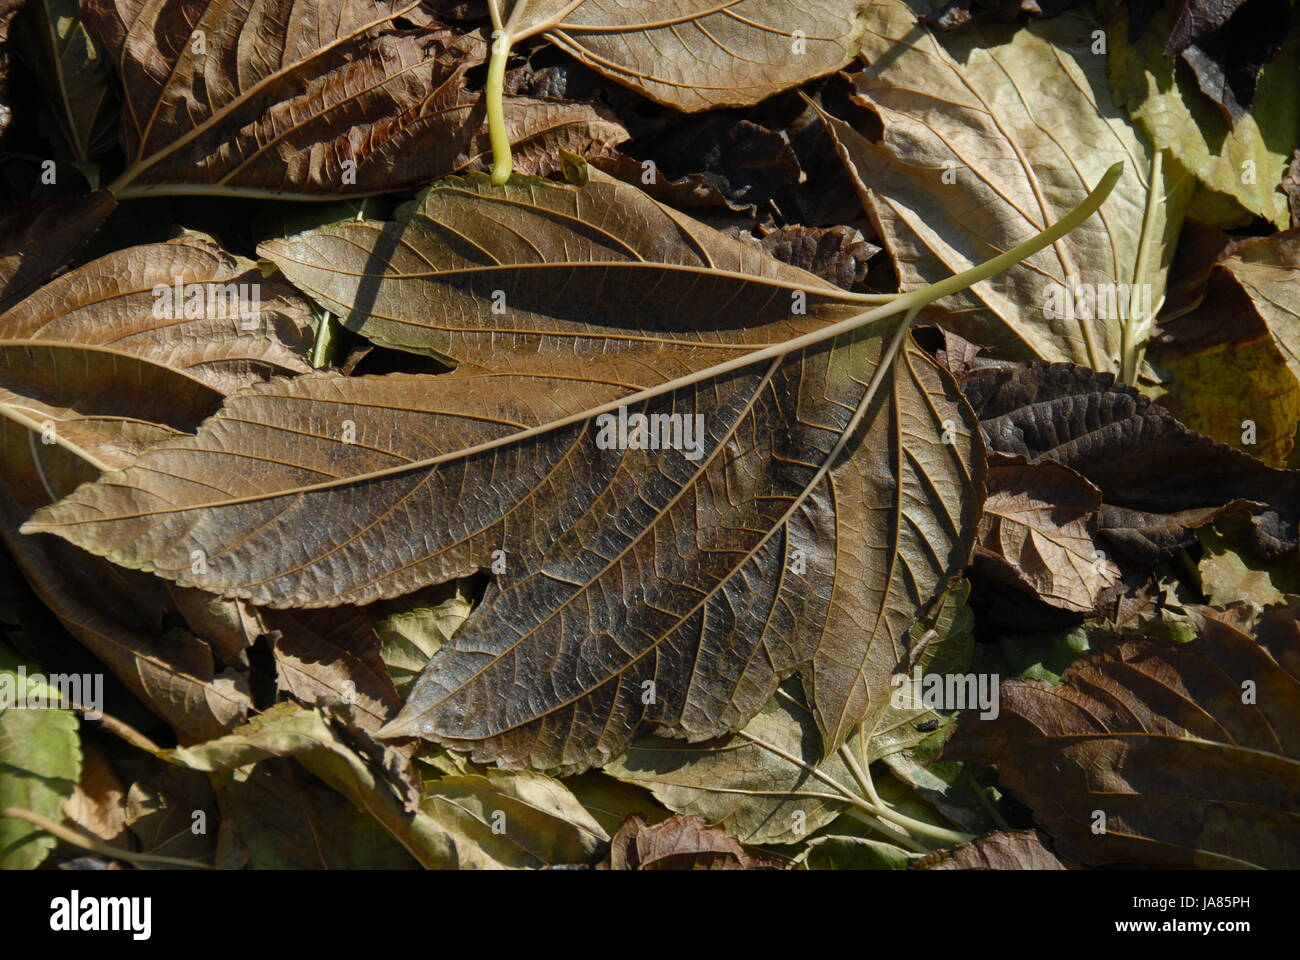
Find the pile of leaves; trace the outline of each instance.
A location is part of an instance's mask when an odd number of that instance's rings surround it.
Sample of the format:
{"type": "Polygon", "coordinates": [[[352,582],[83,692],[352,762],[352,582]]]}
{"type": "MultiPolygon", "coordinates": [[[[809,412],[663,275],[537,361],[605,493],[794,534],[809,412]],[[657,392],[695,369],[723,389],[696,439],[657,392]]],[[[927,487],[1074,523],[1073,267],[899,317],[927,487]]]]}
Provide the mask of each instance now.
{"type": "Polygon", "coordinates": [[[0,0],[0,867],[212,868],[1031,869],[1300,866],[1300,36],[1289,0],[989,4],[919,0],[211,0],[0,0]]]}

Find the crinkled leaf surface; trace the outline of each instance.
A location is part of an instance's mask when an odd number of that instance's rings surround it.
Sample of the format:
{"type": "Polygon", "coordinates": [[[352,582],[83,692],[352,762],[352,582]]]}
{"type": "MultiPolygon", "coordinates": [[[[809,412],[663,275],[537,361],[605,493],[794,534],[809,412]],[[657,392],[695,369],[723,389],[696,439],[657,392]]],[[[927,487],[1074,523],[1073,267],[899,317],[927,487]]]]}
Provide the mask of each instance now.
{"type": "Polygon", "coordinates": [[[1100,491],[1080,475],[1057,463],[1026,464],[1023,459],[995,455],[990,466],[985,511],[981,521],[975,561],[981,571],[1060,609],[1081,613],[1093,611],[1103,590],[1119,582],[1119,569],[1107,557],[1097,529],[1097,516],[1101,506],[1100,491]]]}
{"type": "MultiPolygon", "coordinates": [[[[185,0],[95,0],[86,4],[87,22],[113,61],[126,96],[121,137],[130,163],[113,188],[120,195],[201,193],[238,196],[336,199],[410,187],[475,163],[488,149],[477,95],[466,89],[464,71],[482,61],[485,43],[474,35],[459,36],[436,22],[413,0],[219,0],[198,8],[185,0]]],[[[507,109],[509,133],[521,156],[520,170],[538,169],[560,148],[583,152],[626,139],[626,131],[603,112],[585,105],[513,98],[507,109]]]]}
{"type": "Polygon", "coordinates": [[[549,361],[555,370],[584,360],[601,363],[611,381],[631,387],[652,385],[855,315],[862,307],[845,303],[845,291],[650,199],[643,191],[583,166],[569,168],[583,186],[520,177],[495,188],[483,174],[436,183],[392,222],[344,222],[261,245],[260,250],[296,285],[358,332],[379,344],[429,353],[457,363],[507,372],[549,361]]]}

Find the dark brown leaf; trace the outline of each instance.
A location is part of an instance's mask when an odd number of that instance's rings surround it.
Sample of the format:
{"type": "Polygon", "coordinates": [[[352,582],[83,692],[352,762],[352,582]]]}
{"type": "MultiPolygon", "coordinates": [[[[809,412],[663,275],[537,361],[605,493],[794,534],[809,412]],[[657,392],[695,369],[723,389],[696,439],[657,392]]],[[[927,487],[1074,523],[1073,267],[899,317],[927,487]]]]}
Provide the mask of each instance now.
{"type": "Polygon", "coordinates": [[[1068,667],[1059,686],[1039,679],[1002,682],[999,716],[985,721],[966,711],[944,751],[944,759],[996,764],[1002,786],[1031,808],[1064,857],[1090,865],[1121,864],[1164,867],[1297,868],[1300,863],[1300,609],[1295,602],[1254,612],[1242,605],[1223,611],[1201,608],[1192,613],[1198,636],[1186,644],[1116,638],[1068,667]]]}
{"type": "MultiPolygon", "coordinates": [[[[1030,464],[1050,459],[1071,468],[1100,489],[1104,505],[1165,517],[1142,522],[1167,531],[1183,511],[1198,511],[1190,516],[1203,523],[1210,516],[1203,511],[1240,505],[1243,500],[1264,503],[1254,518],[1255,537],[1261,549],[1273,553],[1296,547],[1300,513],[1300,472],[1271,468],[1249,456],[1191,431],[1166,410],[1113,378],[1070,364],[1039,364],[975,369],[962,378],[963,390],[975,409],[990,450],[1024,456],[1030,464]]],[[[1139,519],[1136,514],[1119,515],[1108,521],[1103,513],[1102,528],[1130,529],[1139,519]]],[[[1178,542],[1184,546],[1191,541],[1179,536],[1178,542]]]]}
{"type": "Polygon", "coordinates": [[[6,215],[0,222],[0,311],[5,310],[31,292],[46,278],[71,260],[116,208],[116,201],[106,189],[88,195],[63,199],[53,202],[33,201],[6,215]]]}
{"type": "MultiPolygon", "coordinates": [[[[478,164],[488,149],[479,96],[466,88],[464,72],[484,59],[485,43],[475,35],[459,35],[430,18],[414,0],[217,0],[198,9],[186,0],[91,0],[85,7],[87,21],[114,63],[126,96],[122,137],[129,165],[112,187],[118,197],[194,193],[257,197],[355,197],[408,187],[478,164]]],[[[507,127],[522,171],[547,172],[559,150],[602,152],[627,135],[608,115],[587,105],[512,98],[507,107],[507,127]]]]}
{"type": "Polygon", "coordinates": [[[923,870],[1063,870],[1068,868],[1051,850],[1046,836],[1037,830],[999,831],[984,835],[971,842],[961,844],[950,850],[939,851],[916,862],[909,868],[923,870]]]}

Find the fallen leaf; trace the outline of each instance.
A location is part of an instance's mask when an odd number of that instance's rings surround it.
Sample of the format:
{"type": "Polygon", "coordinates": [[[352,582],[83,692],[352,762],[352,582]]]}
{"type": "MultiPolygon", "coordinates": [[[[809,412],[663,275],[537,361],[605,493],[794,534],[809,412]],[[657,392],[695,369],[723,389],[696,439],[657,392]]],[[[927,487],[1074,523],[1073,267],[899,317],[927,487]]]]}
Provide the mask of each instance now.
{"type": "Polygon", "coordinates": [[[1094,611],[1104,590],[1120,582],[1120,570],[1107,558],[1097,531],[1097,515],[1101,506],[1101,492],[1075,471],[1051,461],[1028,464],[1022,457],[991,456],[985,511],[981,519],[975,556],[976,569],[990,577],[1012,585],[1050,605],[1073,612],[1086,613],[1094,611]]]}
{"type": "Polygon", "coordinates": [[[58,278],[0,316],[0,335],[6,338],[111,345],[112,349],[185,373],[227,394],[251,381],[279,374],[308,372],[313,326],[309,304],[283,281],[264,279],[251,261],[230,254],[206,237],[191,234],[163,243],[132,247],[111,253],[58,278]]]}
{"type": "MultiPolygon", "coordinates": [[[[576,770],[608,761],[647,723],[699,740],[734,730],[761,708],[782,678],[801,669],[826,744],[838,745],[872,708],[872,693],[899,662],[900,644],[916,613],[966,560],[981,480],[967,413],[942,373],[917,348],[908,345],[867,408],[865,391],[886,331],[873,331],[647,402],[645,410],[698,423],[699,453],[610,448],[600,437],[615,427],[586,419],[517,445],[509,437],[616,401],[635,385],[660,382],[818,321],[787,312],[791,286],[807,292],[810,315],[847,293],[645,200],[668,232],[645,237],[647,225],[619,203],[630,187],[596,180],[581,189],[517,180],[495,192],[481,179],[431,189],[471,203],[457,216],[471,234],[492,226],[480,209],[514,210],[527,195],[609,224],[597,231],[571,229],[547,241],[541,228],[501,230],[492,237],[516,258],[544,242],[569,252],[555,270],[490,270],[465,284],[388,276],[363,316],[390,315],[383,298],[433,303],[487,329],[440,328],[436,313],[411,332],[402,320],[375,320],[381,331],[466,362],[469,371],[443,376],[342,377],[319,374],[252,387],[233,397],[197,434],[152,449],[131,468],[127,486],[112,478],[84,488],[26,529],[63,531],[81,545],[187,585],[269,606],[363,604],[506,563],[499,586],[434,658],[386,735],[432,739],[505,764],[576,770]],[[576,312],[614,289],[569,290],[567,324],[550,311],[564,278],[580,270],[603,286],[615,273],[591,248],[612,247],[638,285],[619,288],[620,315],[599,326],[576,312]],[[825,474],[820,467],[859,407],[865,427],[848,458],[825,474]],[[496,317],[481,310],[495,284],[508,284],[514,305],[504,321],[519,332],[504,342],[496,317]],[[519,657],[557,672],[529,667],[538,695],[508,694],[519,657]],[[615,233],[632,224],[656,259],[631,257],[615,233]],[[717,306],[723,331],[696,331],[688,318],[717,306]],[[791,550],[803,553],[809,575],[781,573],[791,550]],[[571,661],[566,646],[594,630],[599,638],[571,661]],[[409,521],[424,514],[455,518],[440,528],[409,521]],[[489,456],[466,455],[479,443],[507,444],[489,456]],[[475,368],[513,366],[520,374],[477,373],[475,368]],[[598,608],[627,626],[598,626],[598,608]],[[608,549],[593,549],[592,537],[614,537],[608,549]],[[192,551],[205,555],[205,570],[193,571],[192,551]],[[296,529],[291,551],[279,531],[296,529]],[[94,521],[80,514],[94,500],[94,521]]],[[[312,254],[325,280],[369,291],[320,249],[312,254]]],[[[443,244],[433,254],[464,263],[469,251],[443,244]]],[[[371,244],[388,235],[360,223],[371,244]]]]}
{"type": "Polygon", "coordinates": [[[1034,365],[976,369],[962,379],[962,389],[978,415],[988,448],[1001,453],[1024,456],[1030,464],[1053,460],[1082,475],[1102,492],[1100,530],[1115,546],[1151,560],[1191,542],[1189,528],[1202,525],[1227,510],[1254,508],[1255,538],[1272,555],[1296,547],[1300,513],[1300,471],[1279,470],[1189,430],[1164,409],[1111,377],[1067,364],[1034,365]]]}
{"type": "Polygon", "coordinates": [[[912,868],[920,870],[1064,870],[1069,868],[1051,850],[1044,834],[1034,830],[996,832],[984,835],[971,842],[960,844],[950,850],[939,851],[915,863],[912,868]]]}
{"type": "Polygon", "coordinates": [[[718,828],[709,826],[699,817],[675,816],[652,826],[640,815],[632,814],[611,841],[609,856],[596,867],[603,870],[720,870],[781,869],[776,861],[750,856],[739,842],[718,828]]]}
{"type": "Polygon", "coordinates": [[[938,37],[916,24],[914,12],[900,0],[878,0],[866,9],[869,26],[861,52],[870,65],[855,78],[855,101],[875,112],[883,126],[883,140],[874,142],[845,121],[827,117],[881,239],[897,265],[900,291],[912,291],[1002,252],[1078,203],[1107,167],[1120,160],[1126,167],[1106,207],[1061,241],[999,275],[942,301],[922,315],[1009,358],[1075,362],[1102,371],[1118,369],[1123,318],[1150,319],[1164,289],[1166,269],[1181,218],[1181,198],[1168,177],[1149,185],[1149,151],[1111,101],[1104,75],[1106,58],[1093,51],[1098,24],[1088,14],[1073,11],[1023,28],[994,26],[967,29],[938,37]],[[1135,278],[1144,207],[1151,188],[1162,200],[1155,208],[1147,271],[1135,278]]]}
{"type": "Polygon", "coordinates": [[[652,200],[640,190],[581,165],[570,169],[581,185],[520,178],[495,188],[483,174],[435,183],[394,222],[345,222],[262,244],[259,250],[292,282],[355,331],[381,345],[428,353],[450,362],[506,372],[552,358],[570,368],[576,359],[619,365],[607,371],[626,385],[645,387],[862,312],[841,289],[652,200]],[[608,316],[607,304],[617,302],[618,316],[608,316]]]}
{"type": "Polygon", "coordinates": [[[176,759],[190,768],[211,771],[231,769],[271,757],[292,757],[376,820],[426,868],[455,869],[520,867],[565,863],[574,855],[594,857],[607,835],[573,800],[556,810],[556,800],[564,795],[563,785],[540,774],[494,771],[486,777],[446,778],[430,782],[422,796],[400,793],[376,772],[376,768],[341,740],[335,728],[318,713],[292,704],[278,704],[227,737],[173,753],[176,759]],[[493,831],[494,811],[504,811],[504,832],[493,831]],[[577,816],[577,823],[564,820],[565,815],[577,816]],[[511,817],[517,821],[512,835],[511,817]]]}
{"type": "Polygon", "coordinates": [[[1012,680],[1002,683],[1000,714],[990,721],[963,715],[944,753],[946,758],[998,765],[1000,783],[1031,809],[1062,855],[1086,864],[1122,864],[1154,867],[1293,868],[1300,864],[1300,840],[1296,799],[1300,786],[1300,710],[1296,710],[1300,656],[1297,607],[1292,603],[1255,613],[1241,606],[1222,611],[1203,608],[1196,614],[1198,637],[1182,644],[1118,638],[1087,654],[1065,671],[1061,686],[1035,680],[1012,680]]]}
{"type": "MultiPolygon", "coordinates": [[[[118,197],[198,193],[259,198],[339,199],[403,189],[475,164],[488,148],[478,95],[466,89],[464,72],[483,60],[485,45],[479,37],[457,34],[429,17],[414,0],[330,0],[321,4],[287,0],[219,0],[195,14],[184,0],[145,5],[141,0],[94,0],[85,6],[86,21],[112,60],[127,96],[121,134],[129,165],[111,188],[118,197]]],[[[520,170],[551,163],[558,148],[582,152],[626,140],[626,132],[605,113],[587,105],[521,99],[508,104],[506,125],[521,154],[520,170]]]]}
{"type": "Polygon", "coordinates": [[[1167,35],[1169,20],[1160,10],[1137,42],[1126,40],[1127,22],[1122,15],[1109,25],[1108,39],[1110,84],[1116,98],[1157,148],[1168,152],[1179,175],[1198,181],[1201,187],[1189,200],[1187,216],[1215,226],[1232,227],[1248,223],[1252,215],[1261,216],[1285,230],[1289,220],[1286,197],[1277,189],[1293,148],[1300,136],[1300,112],[1294,80],[1299,45],[1293,32],[1284,50],[1262,71],[1252,108],[1232,128],[1218,107],[1195,88],[1192,80],[1177,68],[1178,61],[1163,54],[1162,37],[1167,35]]]}
{"type": "Polygon", "coordinates": [[[50,686],[39,669],[21,661],[0,644],[0,755],[0,869],[36,869],[56,846],[56,839],[29,823],[3,816],[3,810],[13,806],[59,822],[63,820],[63,805],[72,798],[81,775],[82,757],[77,717],[69,710],[48,708],[49,703],[63,703],[59,689],[50,686]]]}
{"type": "Polygon", "coordinates": [[[350,607],[331,611],[291,610],[267,610],[262,613],[267,626],[273,633],[272,650],[276,665],[278,688],[305,706],[348,704],[354,707],[354,719],[364,729],[374,732],[395,715],[402,701],[380,656],[380,635],[364,612],[350,607]]]}
{"type": "Polygon", "coordinates": [[[1283,0],[1180,0],[1164,53],[1179,56],[1192,69],[1202,92],[1216,102],[1234,125],[1243,118],[1252,105],[1260,71],[1279,51],[1290,27],[1290,8],[1283,0]]]}
{"type": "Polygon", "coordinates": [[[774,94],[840,68],[854,56],[861,31],[858,0],[735,0],[721,5],[714,0],[677,0],[667,12],[657,0],[515,0],[502,4],[504,28],[513,42],[541,33],[580,62],[656,101],[688,112],[754,104],[774,94]]]}
{"type": "Polygon", "coordinates": [[[816,722],[798,685],[790,680],[734,737],[688,744],[660,736],[636,740],[627,752],[604,767],[605,773],[650,790],[659,801],[676,813],[700,815],[748,844],[797,843],[834,821],[847,805],[847,798],[835,786],[856,793],[856,776],[843,755],[849,752],[862,769],[927,737],[925,727],[940,715],[922,706],[890,704],[899,676],[920,669],[927,673],[963,672],[970,667],[972,617],[965,603],[969,587],[963,582],[946,593],[934,615],[911,627],[907,653],[892,673],[876,675],[872,715],[846,739],[844,746],[824,759],[816,722]]]}

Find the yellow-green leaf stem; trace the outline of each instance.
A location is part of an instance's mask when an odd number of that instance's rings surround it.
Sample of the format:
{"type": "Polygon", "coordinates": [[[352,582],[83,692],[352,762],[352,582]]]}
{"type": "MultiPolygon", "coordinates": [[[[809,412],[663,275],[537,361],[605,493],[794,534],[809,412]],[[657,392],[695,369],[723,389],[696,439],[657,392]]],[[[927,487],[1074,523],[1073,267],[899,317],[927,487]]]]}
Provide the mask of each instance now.
{"type": "Polygon", "coordinates": [[[493,158],[491,181],[494,185],[503,185],[508,181],[512,171],[511,145],[505,123],[503,94],[505,69],[512,40],[503,30],[496,30],[493,37],[484,96],[489,129],[489,135],[493,158]]]}

